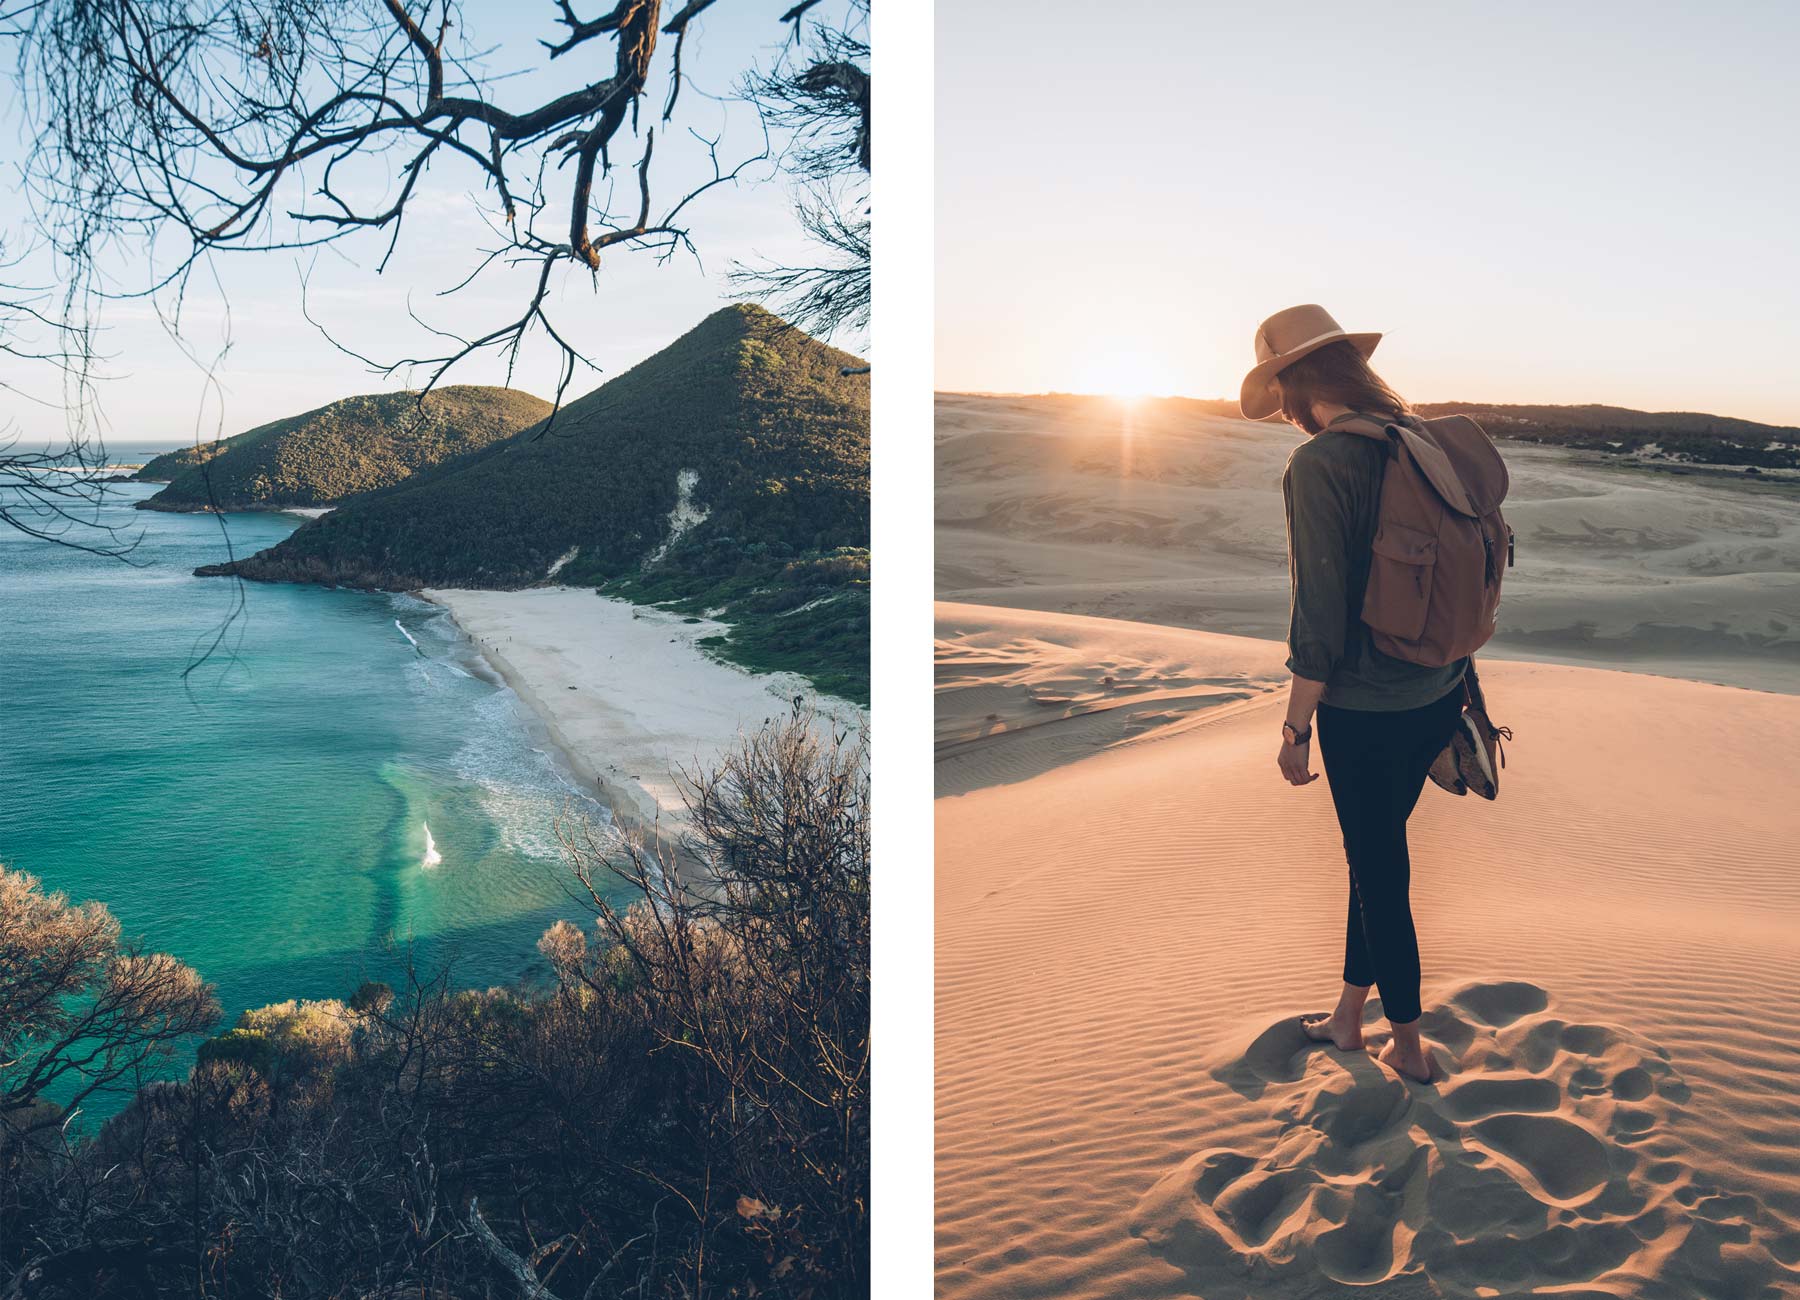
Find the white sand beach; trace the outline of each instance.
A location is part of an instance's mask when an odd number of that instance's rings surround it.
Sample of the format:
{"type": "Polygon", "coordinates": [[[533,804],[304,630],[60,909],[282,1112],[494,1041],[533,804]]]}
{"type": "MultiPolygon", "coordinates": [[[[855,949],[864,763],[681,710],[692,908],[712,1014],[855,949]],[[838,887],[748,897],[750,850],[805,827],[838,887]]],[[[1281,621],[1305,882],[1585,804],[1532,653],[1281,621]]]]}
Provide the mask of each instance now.
{"type": "Polygon", "coordinates": [[[1569,658],[1602,654],[1560,631],[1568,618],[1594,623],[1635,671],[1527,662],[1519,638],[1483,664],[1495,719],[1515,729],[1497,803],[1427,789],[1410,826],[1428,1020],[1444,1079],[1435,1089],[1404,1083],[1366,1056],[1306,1043],[1296,1017],[1329,1009],[1340,974],[1346,867],[1326,782],[1290,788],[1274,766],[1285,658],[1278,431],[1224,420],[1137,439],[1038,434],[1038,400],[945,399],[939,449],[939,595],[937,615],[936,1118],[939,1293],[950,1300],[1037,1297],[1556,1297],[1585,1299],[1800,1296],[1800,813],[1782,739],[1800,733],[1800,673],[1789,658],[1800,493],[1732,495],[1710,481],[1634,474],[1511,449],[1521,557],[1502,615],[1569,658]],[[1259,629],[1254,638],[1195,629],[1220,625],[1259,629]]]}
{"type": "Polygon", "coordinates": [[[447,609],[485,658],[542,720],[581,778],[594,784],[621,822],[678,834],[686,820],[676,774],[709,765],[741,735],[789,712],[796,696],[809,696],[821,713],[860,726],[860,711],[847,702],[817,695],[805,680],[787,674],[755,675],[709,656],[696,641],[724,630],[722,625],[602,597],[589,587],[548,587],[514,592],[432,589],[417,594],[447,609]]]}

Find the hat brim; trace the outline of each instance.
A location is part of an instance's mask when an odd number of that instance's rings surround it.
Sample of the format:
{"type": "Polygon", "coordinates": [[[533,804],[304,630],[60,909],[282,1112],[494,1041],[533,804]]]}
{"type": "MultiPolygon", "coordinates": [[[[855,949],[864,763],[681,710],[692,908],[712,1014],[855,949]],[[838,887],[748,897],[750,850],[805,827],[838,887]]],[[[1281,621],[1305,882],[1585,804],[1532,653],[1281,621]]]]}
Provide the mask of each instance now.
{"type": "Polygon", "coordinates": [[[1339,341],[1347,341],[1353,344],[1365,359],[1371,356],[1383,335],[1379,333],[1349,333],[1340,332],[1308,341],[1304,346],[1272,358],[1257,365],[1245,376],[1240,393],[1240,407],[1244,418],[1252,420],[1266,420],[1279,417],[1281,410],[1281,398],[1276,377],[1283,369],[1316,350],[1339,341]]]}

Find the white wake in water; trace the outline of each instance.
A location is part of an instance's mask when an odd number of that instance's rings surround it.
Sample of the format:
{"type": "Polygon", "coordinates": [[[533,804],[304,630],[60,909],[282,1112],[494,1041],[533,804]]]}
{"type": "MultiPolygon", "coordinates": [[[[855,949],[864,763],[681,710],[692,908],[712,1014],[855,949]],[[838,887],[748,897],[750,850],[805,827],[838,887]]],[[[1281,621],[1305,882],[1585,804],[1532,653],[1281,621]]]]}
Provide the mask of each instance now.
{"type": "Polygon", "coordinates": [[[442,856],[438,851],[430,831],[428,823],[424,823],[425,852],[420,864],[421,868],[429,869],[440,864],[442,860],[442,856]]]}
{"type": "Polygon", "coordinates": [[[394,625],[402,634],[415,650],[422,654],[423,652],[417,641],[399,620],[395,618],[394,625]]]}
{"type": "Polygon", "coordinates": [[[610,812],[595,801],[593,792],[573,782],[546,752],[534,746],[519,713],[523,708],[511,690],[496,690],[464,707],[462,741],[450,763],[459,776],[477,786],[483,811],[501,831],[504,843],[513,851],[543,862],[561,863],[561,846],[556,829],[557,818],[566,808],[605,824],[610,812]]]}

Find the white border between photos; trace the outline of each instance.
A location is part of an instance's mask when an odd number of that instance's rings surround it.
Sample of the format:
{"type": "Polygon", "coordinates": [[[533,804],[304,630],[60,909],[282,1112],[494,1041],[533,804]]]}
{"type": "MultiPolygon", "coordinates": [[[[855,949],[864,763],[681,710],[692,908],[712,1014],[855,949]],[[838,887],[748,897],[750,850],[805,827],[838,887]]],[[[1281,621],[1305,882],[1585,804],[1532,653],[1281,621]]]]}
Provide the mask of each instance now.
{"type": "Polygon", "coordinates": [[[926,1298],[933,1292],[933,1129],[932,575],[933,108],[933,18],[930,0],[890,0],[872,16],[871,45],[877,166],[873,173],[874,303],[872,317],[872,579],[873,1007],[872,1296],[926,1298]]]}

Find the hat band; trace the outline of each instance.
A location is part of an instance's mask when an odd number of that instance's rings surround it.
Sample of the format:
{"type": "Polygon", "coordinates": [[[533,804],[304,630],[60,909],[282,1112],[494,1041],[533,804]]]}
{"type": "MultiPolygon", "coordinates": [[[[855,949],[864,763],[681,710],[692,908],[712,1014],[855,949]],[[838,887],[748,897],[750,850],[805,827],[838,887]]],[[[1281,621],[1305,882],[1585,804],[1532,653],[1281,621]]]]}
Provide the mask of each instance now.
{"type": "Polygon", "coordinates": [[[1323,341],[1338,337],[1349,337],[1340,327],[1294,345],[1265,359],[1265,363],[1269,361],[1277,360],[1323,341]]]}

